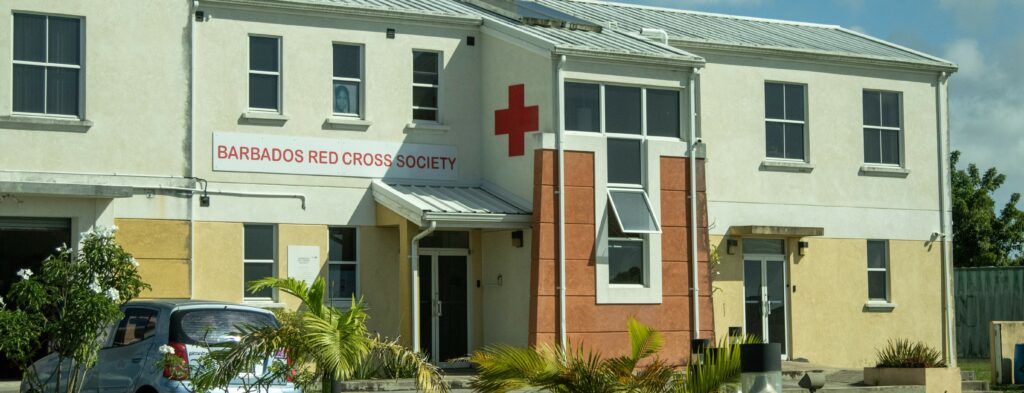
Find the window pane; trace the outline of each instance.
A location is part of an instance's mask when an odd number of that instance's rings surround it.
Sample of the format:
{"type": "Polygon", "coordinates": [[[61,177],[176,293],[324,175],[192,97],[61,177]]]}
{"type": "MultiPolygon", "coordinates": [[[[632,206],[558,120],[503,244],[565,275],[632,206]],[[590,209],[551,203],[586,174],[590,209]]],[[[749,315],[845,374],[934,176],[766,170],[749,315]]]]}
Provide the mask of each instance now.
{"type": "Polygon", "coordinates": [[[784,102],[783,85],[775,83],[765,83],[765,117],[775,119],[784,119],[784,102]]]}
{"type": "Polygon", "coordinates": [[[329,291],[329,297],[335,299],[352,299],[356,294],[356,265],[350,264],[330,264],[328,281],[329,291]]]}
{"type": "Polygon", "coordinates": [[[600,132],[599,88],[597,84],[565,83],[565,125],[567,130],[600,132]]]}
{"type": "Polygon", "coordinates": [[[785,158],[801,160],[805,158],[804,151],[804,124],[791,124],[787,123],[785,126],[785,158]]]}
{"type": "Polygon", "coordinates": [[[645,198],[643,192],[617,191],[610,191],[610,201],[618,216],[620,227],[623,232],[641,232],[658,231],[659,229],[656,223],[653,210],[645,198]]]}
{"type": "Polygon", "coordinates": [[[887,164],[900,164],[899,153],[900,148],[899,145],[899,132],[894,130],[881,130],[881,162],[887,164]]]}
{"type": "Polygon", "coordinates": [[[882,241],[868,241],[867,244],[868,268],[887,268],[886,257],[886,242],[882,241]]]}
{"type": "Polygon", "coordinates": [[[49,17],[49,40],[48,44],[49,58],[48,62],[57,63],[79,65],[80,53],[79,54],[80,42],[80,30],[79,26],[80,22],[78,19],[54,17],[49,17]]]}
{"type": "Polygon", "coordinates": [[[351,45],[341,45],[337,44],[333,46],[333,74],[335,77],[356,78],[361,78],[360,71],[361,66],[360,55],[360,47],[351,45]]]}
{"type": "Polygon", "coordinates": [[[250,70],[275,72],[279,71],[278,56],[278,39],[269,37],[250,37],[250,70]]]}
{"type": "Polygon", "coordinates": [[[38,66],[17,65],[14,65],[13,82],[13,110],[17,112],[22,112],[43,113],[45,109],[44,93],[45,79],[45,68],[38,66]]]}
{"type": "Polygon", "coordinates": [[[880,130],[876,129],[864,129],[864,161],[867,163],[880,163],[881,161],[880,130]]]}
{"type": "Polygon", "coordinates": [[[784,123],[770,122],[766,122],[766,156],[774,158],[785,158],[785,154],[784,123]]]}
{"type": "Polygon", "coordinates": [[[359,96],[360,91],[358,82],[338,81],[334,81],[333,88],[333,110],[335,113],[360,114],[359,105],[360,101],[359,96]]]}
{"type": "Polygon", "coordinates": [[[437,87],[425,87],[413,86],[413,106],[419,107],[436,108],[437,106],[437,87]]]}
{"type": "Polygon", "coordinates": [[[329,242],[328,261],[356,261],[356,228],[331,228],[329,231],[329,242]]]}
{"type": "Polygon", "coordinates": [[[78,97],[79,91],[78,76],[79,70],[75,69],[68,69],[53,67],[47,67],[47,105],[46,112],[51,114],[78,115],[78,97]]]}
{"type": "Polygon", "coordinates": [[[863,91],[863,119],[864,125],[881,125],[880,101],[880,97],[878,92],[863,91]]]}
{"type": "Polygon", "coordinates": [[[784,254],[784,245],[783,240],[775,239],[743,239],[742,245],[744,254],[761,254],[780,255],[784,254]]]}
{"type": "Polygon", "coordinates": [[[642,184],[641,149],[641,142],[637,140],[613,139],[607,139],[608,183],[633,184],[642,184]]]}
{"type": "Polygon", "coordinates": [[[679,137],[680,133],[680,95],[679,91],[647,89],[647,134],[654,136],[679,137]]]}
{"type": "Polygon", "coordinates": [[[278,77],[273,75],[250,74],[249,78],[250,82],[249,91],[249,108],[271,109],[278,110],[278,77]]]}
{"type": "Polygon", "coordinates": [[[613,284],[643,284],[643,277],[644,257],[643,248],[644,242],[640,241],[623,241],[609,240],[608,261],[608,272],[609,282],[613,284]]]}
{"type": "Polygon", "coordinates": [[[255,292],[249,290],[250,284],[254,281],[268,277],[274,277],[273,271],[274,263],[244,263],[244,297],[249,298],[268,298],[272,297],[272,288],[265,288],[255,292]]]}
{"type": "Polygon", "coordinates": [[[641,90],[638,88],[614,86],[605,86],[605,114],[606,132],[615,133],[641,134],[641,90]]]}
{"type": "Polygon", "coordinates": [[[274,228],[270,225],[244,225],[244,259],[249,260],[274,260],[273,252],[274,248],[274,228]]]}
{"type": "Polygon", "coordinates": [[[278,324],[272,314],[245,310],[207,309],[186,309],[177,311],[171,315],[170,322],[169,340],[192,345],[217,345],[236,342],[238,329],[243,326],[264,327],[277,327],[278,324]]]}
{"type": "Polygon", "coordinates": [[[882,126],[891,127],[900,127],[900,112],[899,95],[896,93],[881,93],[882,126]]]}
{"type": "Polygon", "coordinates": [[[437,111],[432,109],[415,109],[413,112],[413,116],[414,120],[437,121],[437,111]]]}
{"type": "Polygon", "coordinates": [[[800,85],[788,84],[785,87],[785,107],[786,119],[804,121],[804,112],[805,108],[804,103],[804,86],[800,85]]]}
{"type": "Polygon", "coordinates": [[[40,15],[14,14],[14,40],[13,44],[14,48],[14,60],[45,62],[46,58],[45,38],[46,36],[46,17],[40,15]]]}
{"type": "Polygon", "coordinates": [[[868,274],[868,296],[869,300],[887,300],[886,292],[887,285],[886,280],[887,272],[881,271],[870,271],[868,274]]]}
{"type": "Polygon", "coordinates": [[[413,52],[414,72],[414,83],[418,83],[435,85],[438,84],[438,54],[431,52],[413,52]]]}

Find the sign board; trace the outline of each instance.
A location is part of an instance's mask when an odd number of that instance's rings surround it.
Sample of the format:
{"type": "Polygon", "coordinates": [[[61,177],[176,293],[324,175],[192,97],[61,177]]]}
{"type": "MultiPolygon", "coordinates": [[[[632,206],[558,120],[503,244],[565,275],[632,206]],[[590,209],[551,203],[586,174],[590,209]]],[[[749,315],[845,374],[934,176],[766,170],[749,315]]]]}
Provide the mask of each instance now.
{"type": "Polygon", "coordinates": [[[320,255],[320,246],[312,246],[289,245],[287,254],[288,262],[288,276],[306,282],[309,286],[314,282],[319,275],[321,270],[320,255]]]}
{"type": "Polygon", "coordinates": [[[224,171],[340,176],[375,178],[395,178],[449,180],[457,179],[459,163],[455,146],[336,139],[231,133],[213,133],[213,171],[224,171]]]}

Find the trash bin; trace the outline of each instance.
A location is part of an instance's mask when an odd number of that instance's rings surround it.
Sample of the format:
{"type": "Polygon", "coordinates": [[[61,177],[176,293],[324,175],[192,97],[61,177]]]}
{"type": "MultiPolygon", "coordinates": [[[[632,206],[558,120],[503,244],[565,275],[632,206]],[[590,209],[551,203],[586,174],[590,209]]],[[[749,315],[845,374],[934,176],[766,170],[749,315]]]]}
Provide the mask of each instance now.
{"type": "Polygon", "coordinates": [[[1015,345],[1013,364],[1013,377],[1015,384],[1024,384],[1024,343],[1019,343],[1015,345]]]}

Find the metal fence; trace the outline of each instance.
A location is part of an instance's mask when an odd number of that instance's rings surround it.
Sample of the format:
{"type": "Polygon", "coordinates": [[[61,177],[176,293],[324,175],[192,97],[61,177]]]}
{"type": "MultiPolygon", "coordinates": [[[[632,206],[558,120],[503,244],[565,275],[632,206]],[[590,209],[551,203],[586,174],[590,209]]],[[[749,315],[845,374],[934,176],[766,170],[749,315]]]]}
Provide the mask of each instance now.
{"type": "Polygon", "coordinates": [[[1024,267],[984,267],[982,268],[955,268],[954,273],[954,285],[957,353],[960,358],[987,358],[989,354],[989,321],[1024,321],[1024,267]]]}

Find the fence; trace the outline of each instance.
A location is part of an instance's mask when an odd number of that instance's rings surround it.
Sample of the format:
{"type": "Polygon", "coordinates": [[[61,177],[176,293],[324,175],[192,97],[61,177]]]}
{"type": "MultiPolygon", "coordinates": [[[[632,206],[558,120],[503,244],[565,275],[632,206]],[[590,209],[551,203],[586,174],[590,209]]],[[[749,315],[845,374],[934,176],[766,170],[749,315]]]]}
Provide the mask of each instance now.
{"type": "Polygon", "coordinates": [[[954,273],[954,287],[957,353],[960,358],[989,358],[989,321],[1024,321],[1024,267],[984,267],[982,268],[955,268],[954,273]]]}

